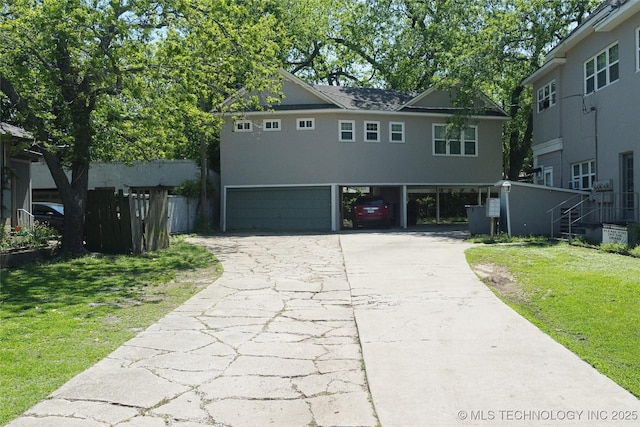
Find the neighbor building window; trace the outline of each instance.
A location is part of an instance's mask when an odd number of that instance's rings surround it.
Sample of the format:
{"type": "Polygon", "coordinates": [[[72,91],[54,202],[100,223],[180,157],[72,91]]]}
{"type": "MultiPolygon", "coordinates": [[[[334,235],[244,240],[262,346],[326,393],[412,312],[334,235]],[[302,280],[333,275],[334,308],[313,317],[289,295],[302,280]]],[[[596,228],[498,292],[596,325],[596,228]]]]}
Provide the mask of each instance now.
{"type": "Polygon", "coordinates": [[[477,126],[470,126],[463,129],[456,129],[450,130],[447,134],[447,125],[441,124],[433,124],[433,155],[439,155],[462,156],[477,156],[477,126]]]}
{"type": "Polygon", "coordinates": [[[299,130],[311,130],[315,129],[315,119],[313,118],[300,118],[296,119],[296,129],[299,130]]]}
{"type": "Polygon", "coordinates": [[[553,167],[544,167],[543,172],[543,185],[551,187],[553,187],[553,167]]]}
{"type": "Polygon", "coordinates": [[[364,121],[364,142],[380,142],[380,122],[368,121],[364,121]]]}
{"type": "Polygon", "coordinates": [[[280,131],[281,129],[281,119],[265,119],[263,122],[263,129],[266,131],[280,131]]]}
{"type": "Polygon", "coordinates": [[[235,120],[234,128],[236,132],[251,132],[253,131],[252,122],[248,120],[237,120],[236,122],[235,120]]]}
{"type": "Polygon", "coordinates": [[[601,89],[619,79],[619,48],[617,43],[616,43],[596,55],[585,62],[585,93],[588,94],[601,89]]]}
{"type": "Polygon", "coordinates": [[[587,190],[592,189],[596,174],[595,165],[595,161],[591,160],[586,162],[576,163],[572,165],[572,189],[577,190],[587,190]]]}
{"type": "Polygon", "coordinates": [[[638,28],[637,28],[635,32],[636,44],[636,61],[637,71],[639,71],[640,73],[640,27],[638,28]]]}
{"type": "Polygon", "coordinates": [[[555,80],[538,89],[537,96],[537,111],[540,112],[556,104],[556,84],[555,80]]]}
{"type": "Polygon", "coordinates": [[[339,123],[339,142],[355,142],[355,135],[354,131],[355,127],[355,121],[345,121],[341,120],[339,123]]]}
{"type": "Polygon", "coordinates": [[[405,133],[404,122],[390,122],[389,127],[389,141],[393,143],[405,143],[405,133]]]}

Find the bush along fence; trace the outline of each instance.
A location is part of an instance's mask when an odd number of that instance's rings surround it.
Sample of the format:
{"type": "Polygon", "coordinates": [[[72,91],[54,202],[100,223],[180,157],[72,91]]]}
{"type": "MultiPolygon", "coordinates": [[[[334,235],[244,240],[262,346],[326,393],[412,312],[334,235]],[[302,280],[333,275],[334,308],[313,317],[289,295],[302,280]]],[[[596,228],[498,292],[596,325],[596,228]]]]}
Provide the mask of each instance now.
{"type": "Polygon", "coordinates": [[[131,193],[126,195],[121,190],[116,194],[114,188],[99,189],[91,190],[88,194],[85,220],[86,228],[86,246],[91,251],[118,254],[138,254],[168,247],[169,243],[168,218],[168,189],[163,187],[132,188],[131,193]]]}

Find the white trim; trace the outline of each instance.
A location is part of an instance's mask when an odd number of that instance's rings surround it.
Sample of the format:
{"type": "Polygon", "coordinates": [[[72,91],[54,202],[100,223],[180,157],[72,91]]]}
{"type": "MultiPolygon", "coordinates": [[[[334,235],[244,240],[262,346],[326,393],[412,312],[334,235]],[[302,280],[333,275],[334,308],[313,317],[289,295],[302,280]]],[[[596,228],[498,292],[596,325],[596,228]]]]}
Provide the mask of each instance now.
{"type": "MultiPolygon", "coordinates": [[[[338,141],[341,142],[355,142],[356,140],[356,124],[355,120],[338,120],[338,141]],[[342,125],[343,123],[347,123],[351,124],[351,130],[352,138],[350,139],[344,139],[342,136],[343,131],[342,129],[342,125]]],[[[345,130],[345,132],[349,132],[347,131],[345,130]]]]}
{"type": "Polygon", "coordinates": [[[583,74],[584,94],[589,95],[603,89],[620,80],[620,48],[619,43],[617,40],[584,61],[582,70],[583,74]],[[593,68],[594,66],[593,74],[589,77],[593,79],[593,90],[588,92],[587,85],[587,80],[586,67],[589,62],[593,62],[593,68]],[[598,88],[598,74],[603,71],[606,73],[606,81],[604,85],[598,88]],[[618,57],[616,61],[612,62],[610,60],[610,50],[617,45],[618,50],[618,57]],[[605,68],[598,70],[598,57],[604,54],[606,55],[606,61],[605,68]],[[610,71],[614,64],[617,64],[618,74],[617,78],[615,80],[611,80],[610,71]]]}
{"type": "Polygon", "coordinates": [[[554,182],[553,177],[553,167],[551,166],[546,166],[548,167],[543,167],[542,172],[542,179],[543,185],[551,187],[553,187],[554,182]],[[547,180],[547,175],[549,176],[549,180],[547,180]]]}
{"type": "Polygon", "coordinates": [[[452,140],[446,133],[447,124],[442,123],[432,123],[432,155],[435,157],[470,158],[478,157],[479,153],[479,134],[477,125],[471,125],[459,130],[460,134],[459,139],[454,141],[459,141],[460,145],[460,154],[451,154],[450,149],[450,143],[452,140]],[[446,153],[436,153],[435,134],[436,127],[445,127],[445,133],[446,153]],[[465,149],[466,143],[473,140],[465,139],[466,129],[474,129],[475,137],[473,141],[475,143],[475,150],[474,154],[465,154],[465,149]]]}
{"type": "Polygon", "coordinates": [[[281,131],[282,129],[281,119],[263,119],[263,130],[267,132],[274,132],[281,131]],[[274,124],[277,124],[277,126],[273,127],[274,124]],[[271,127],[268,126],[271,125],[271,127]]]}
{"type": "Polygon", "coordinates": [[[594,28],[596,32],[609,32],[632,16],[636,12],[640,11],[640,2],[636,1],[627,1],[615,8],[616,9],[611,9],[608,15],[599,21],[595,23],[594,28]]]}
{"type": "Polygon", "coordinates": [[[234,132],[241,133],[246,133],[253,132],[253,124],[251,120],[234,120],[233,125],[234,132]],[[239,124],[245,125],[248,124],[248,128],[244,126],[240,130],[238,127],[239,124]]]}
{"type": "Polygon", "coordinates": [[[557,84],[555,78],[547,83],[538,88],[536,92],[536,108],[538,114],[556,105],[557,103],[557,84]],[[545,105],[547,106],[542,106],[545,101],[549,102],[545,105]]]}
{"type": "Polygon", "coordinates": [[[401,122],[391,121],[389,123],[389,143],[394,143],[396,144],[405,143],[405,128],[406,130],[405,122],[401,122]],[[393,126],[396,125],[400,125],[402,130],[398,131],[393,131],[393,126]],[[401,138],[400,140],[394,140],[393,137],[394,134],[400,134],[401,138]]]}
{"type": "Polygon", "coordinates": [[[532,84],[536,81],[542,76],[553,70],[558,67],[566,63],[566,58],[553,58],[547,62],[540,68],[528,77],[522,81],[524,85],[532,84]]]}
{"type": "Polygon", "coordinates": [[[634,32],[635,44],[636,50],[635,48],[636,56],[636,72],[640,72],[640,27],[637,27],[634,32]]]}
{"type": "Polygon", "coordinates": [[[534,159],[535,158],[542,155],[547,154],[554,152],[563,150],[563,138],[558,138],[545,142],[541,144],[535,145],[532,147],[534,159]]]}
{"type": "Polygon", "coordinates": [[[300,118],[296,118],[296,130],[306,131],[315,129],[315,118],[309,117],[298,117],[300,118]],[[305,125],[301,126],[301,122],[305,123],[303,124],[305,125]],[[308,125],[310,121],[310,126],[306,126],[308,125]]]}
{"type": "Polygon", "coordinates": [[[363,123],[363,141],[368,142],[377,143],[381,141],[380,135],[381,131],[381,121],[366,121],[366,119],[363,123]],[[375,133],[376,137],[373,139],[368,138],[368,133],[375,133]],[[367,125],[375,125],[376,129],[374,130],[369,130],[367,125]]]}

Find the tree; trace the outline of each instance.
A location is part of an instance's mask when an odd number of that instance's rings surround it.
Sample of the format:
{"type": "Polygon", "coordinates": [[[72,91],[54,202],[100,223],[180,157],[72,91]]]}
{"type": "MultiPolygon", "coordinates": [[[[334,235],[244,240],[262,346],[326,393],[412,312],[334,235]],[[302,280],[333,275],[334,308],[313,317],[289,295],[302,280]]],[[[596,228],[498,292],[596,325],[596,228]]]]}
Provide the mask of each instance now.
{"type": "MultiPolygon", "coordinates": [[[[504,128],[504,176],[516,180],[521,171],[529,166],[532,134],[532,108],[531,91],[521,82],[542,64],[545,51],[564,37],[598,5],[598,0],[413,0],[342,0],[327,15],[332,18],[327,21],[313,15],[312,19],[320,24],[302,33],[292,32],[294,48],[287,58],[293,72],[313,82],[324,81],[331,84],[339,82],[333,76],[347,77],[350,84],[379,86],[408,91],[421,91],[433,86],[452,91],[457,106],[465,107],[482,92],[505,109],[512,119],[504,128]]],[[[291,18],[299,27],[304,24],[291,18]]]]}
{"type": "Polygon", "coordinates": [[[14,113],[11,119],[34,134],[65,206],[65,221],[62,239],[62,252],[74,254],[84,253],[83,230],[90,161],[97,159],[119,159],[154,158],[189,149],[191,143],[186,130],[205,129],[199,134],[208,137],[211,120],[209,109],[242,86],[261,88],[273,83],[276,61],[263,60],[261,52],[275,51],[273,20],[263,13],[261,1],[246,1],[241,4],[219,0],[2,0],[0,8],[0,92],[6,97],[14,113]],[[71,171],[70,180],[65,173],[65,168],[71,171]]]}

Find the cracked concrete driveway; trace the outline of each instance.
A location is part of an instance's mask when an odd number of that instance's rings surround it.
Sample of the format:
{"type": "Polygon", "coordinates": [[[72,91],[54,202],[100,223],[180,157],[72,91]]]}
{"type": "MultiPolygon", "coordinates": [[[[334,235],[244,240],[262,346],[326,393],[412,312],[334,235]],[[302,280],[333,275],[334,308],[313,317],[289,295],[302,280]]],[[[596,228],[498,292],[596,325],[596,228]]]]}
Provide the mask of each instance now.
{"type": "Polygon", "coordinates": [[[373,426],[516,425],[601,425],[589,412],[640,411],[638,400],[570,353],[501,303],[471,272],[464,259],[465,242],[455,233],[390,232],[283,236],[223,236],[191,239],[215,252],[226,268],[222,277],[166,317],[75,378],[9,425],[13,426],[269,426],[373,426]]]}

